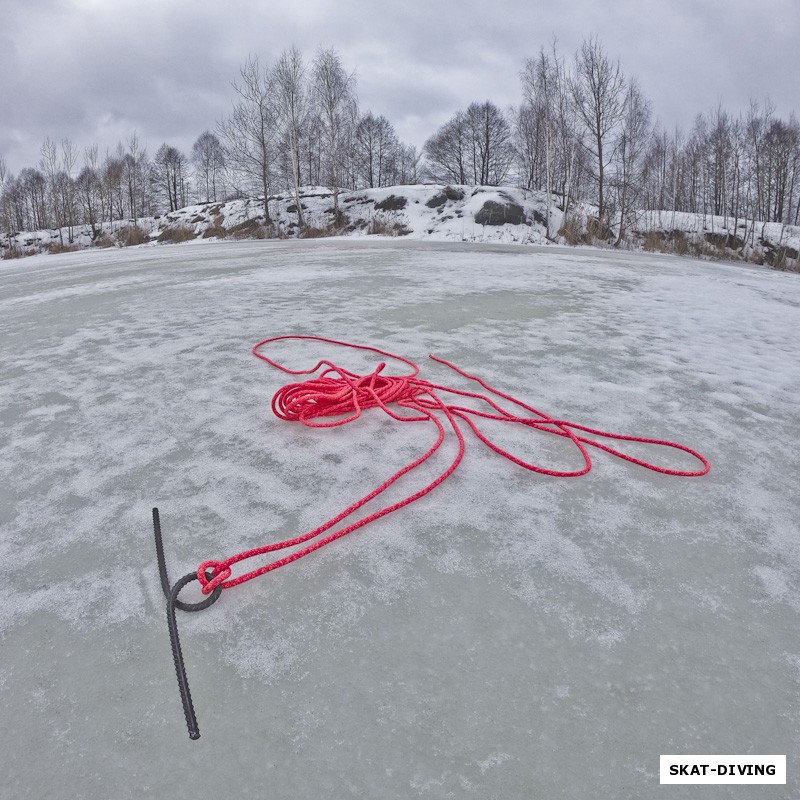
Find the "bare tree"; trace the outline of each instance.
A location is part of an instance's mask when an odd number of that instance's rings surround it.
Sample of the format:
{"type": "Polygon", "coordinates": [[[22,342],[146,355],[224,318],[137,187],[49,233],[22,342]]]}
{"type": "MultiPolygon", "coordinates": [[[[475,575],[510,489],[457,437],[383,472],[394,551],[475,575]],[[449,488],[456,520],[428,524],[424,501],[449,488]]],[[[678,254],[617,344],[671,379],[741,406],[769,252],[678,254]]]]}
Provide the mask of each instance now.
{"type": "Polygon", "coordinates": [[[420,159],[420,154],[418,154],[415,146],[407,144],[400,143],[396,149],[393,164],[392,184],[400,185],[409,184],[416,184],[419,180],[419,174],[418,170],[420,159]]]}
{"type": "Polygon", "coordinates": [[[123,170],[123,178],[126,190],[129,215],[133,219],[134,225],[138,224],[139,217],[147,213],[149,204],[148,189],[151,182],[151,165],[148,158],[146,149],[141,144],[135,131],[127,140],[128,151],[123,150],[121,142],[118,146],[118,154],[121,159],[123,170]]]}
{"type": "Polygon", "coordinates": [[[304,223],[299,193],[300,183],[300,151],[303,132],[309,109],[306,82],[306,69],[302,54],[294,45],[290,50],[284,51],[273,67],[270,81],[276,113],[276,117],[287,152],[299,225],[303,227],[304,223]]]}
{"type": "Polygon", "coordinates": [[[49,227],[50,220],[48,216],[47,201],[47,179],[41,171],[33,168],[23,168],[18,177],[18,183],[20,187],[20,199],[25,221],[19,228],[33,230],[49,227]]]}
{"type": "Polygon", "coordinates": [[[218,124],[218,131],[223,141],[227,166],[234,174],[238,173],[258,188],[263,196],[265,219],[270,223],[269,198],[272,187],[274,166],[276,158],[276,114],[270,93],[269,74],[266,68],[262,69],[256,56],[250,56],[240,70],[240,81],[232,84],[237,96],[230,116],[218,124]]]}
{"type": "Polygon", "coordinates": [[[467,184],[467,172],[468,134],[464,112],[459,112],[446,123],[431,137],[427,140],[423,148],[424,153],[427,159],[427,170],[431,178],[435,181],[460,184],[467,184]]]}
{"type": "Polygon", "coordinates": [[[387,186],[391,173],[391,167],[399,141],[392,125],[383,115],[375,116],[370,109],[361,117],[355,130],[354,143],[355,157],[357,161],[357,171],[361,184],[368,188],[387,186]]]}
{"type": "Polygon", "coordinates": [[[575,107],[587,133],[584,145],[594,160],[598,202],[598,216],[602,222],[607,219],[606,197],[606,171],[613,157],[613,140],[624,113],[625,81],[618,61],[611,62],[596,37],[584,41],[575,58],[575,71],[572,77],[571,90],[575,107]]]}
{"type": "Polygon", "coordinates": [[[68,138],[61,139],[60,148],[48,136],[40,148],[40,165],[45,177],[49,211],[48,222],[58,229],[61,244],[64,245],[63,228],[67,227],[69,243],[73,242],[73,230],[76,220],[75,193],[73,173],[77,157],[74,145],[68,138]]]}
{"type": "Polygon", "coordinates": [[[154,162],[154,179],[160,191],[166,193],[170,212],[186,205],[187,195],[186,156],[176,148],[165,143],[157,151],[154,162]]]}
{"type": "MultiPolygon", "coordinates": [[[[537,59],[528,59],[521,74],[525,106],[521,116],[517,118],[518,129],[523,132],[522,141],[535,147],[541,142],[544,153],[546,205],[546,236],[550,238],[552,198],[556,132],[558,117],[558,86],[559,76],[557,59],[554,51],[553,58],[542,49],[537,59]]],[[[535,163],[537,154],[526,160],[532,168],[535,163]]]]}
{"type": "Polygon", "coordinates": [[[617,203],[619,218],[619,227],[616,246],[622,242],[632,215],[641,196],[642,186],[642,176],[647,145],[651,134],[651,113],[650,106],[640,89],[637,82],[634,80],[629,83],[625,98],[619,134],[615,150],[617,164],[616,175],[617,203]]]}
{"type": "Polygon", "coordinates": [[[312,81],[312,91],[320,126],[324,168],[328,183],[333,191],[335,220],[339,221],[339,192],[344,179],[344,163],[347,157],[358,115],[354,75],[345,72],[339,56],[333,49],[319,50],[313,64],[312,81]]]}
{"type": "Polygon", "coordinates": [[[217,192],[218,184],[221,180],[225,166],[225,157],[223,148],[218,136],[210,131],[206,130],[198,138],[192,146],[192,158],[197,178],[198,187],[204,187],[205,202],[217,201],[217,192]]]}
{"type": "Polygon", "coordinates": [[[6,188],[14,177],[9,174],[5,160],[0,154],[0,230],[5,230],[10,233],[12,226],[10,221],[11,217],[9,210],[10,203],[6,195],[6,188]]]}
{"type": "Polygon", "coordinates": [[[469,138],[469,161],[471,168],[473,183],[479,185],[501,185],[507,176],[513,161],[514,154],[511,139],[511,128],[502,111],[488,100],[482,103],[471,103],[464,114],[469,138]]]}
{"type": "Polygon", "coordinates": [[[58,185],[59,202],[61,206],[62,217],[68,227],[68,240],[71,245],[74,240],[74,227],[78,221],[77,198],[74,173],[77,161],[77,149],[69,138],[62,138],[61,143],[61,168],[58,185]]]}
{"type": "Polygon", "coordinates": [[[107,210],[109,222],[113,223],[115,219],[122,220],[125,215],[124,192],[123,182],[124,174],[122,154],[120,146],[116,155],[107,154],[104,163],[101,176],[104,205],[107,210]]]}
{"type": "Polygon", "coordinates": [[[425,143],[424,150],[428,163],[428,173],[435,180],[467,184],[498,185],[504,181],[514,160],[514,150],[509,123],[499,108],[489,101],[482,103],[473,103],[463,112],[458,112],[425,143]]]}
{"type": "Polygon", "coordinates": [[[102,202],[101,179],[98,167],[98,149],[96,145],[84,149],[84,164],[76,180],[76,189],[84,221],[89,224],[92,230],[92,240],[96,239],[101,229],[98,225],[102,216],[102,202]]]}
{"type": "Polygon", "coordinates": [[[48,213],[47,218],[47,226],[51,224],[55,227],[61,228],[61,220],[56,187],[59,168],[57,144],[47,136],[40,148],[40,160],[39,165],[46,182],[46,192],[48,213]]]}

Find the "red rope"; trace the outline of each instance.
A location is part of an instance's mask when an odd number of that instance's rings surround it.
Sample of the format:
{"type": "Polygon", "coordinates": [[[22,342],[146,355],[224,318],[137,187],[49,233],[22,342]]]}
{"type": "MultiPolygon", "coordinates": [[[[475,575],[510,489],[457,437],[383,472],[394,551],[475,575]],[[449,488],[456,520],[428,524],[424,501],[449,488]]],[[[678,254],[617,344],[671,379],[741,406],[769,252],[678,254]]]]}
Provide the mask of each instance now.
{"type": "Polygon", "coordinates": [[[290,375],[313,375],[321,370],[318,376],[284,386],[273,397],[272,410],[281,419],[319,428],[340,426],[357,420],[365,409],[378,407],[398,422],[432,422],[438,428],[438,438],[428,451],[395,473],[378,487],[317,528],[297,537],[244,551],[221,561],[209,560],[200,565],[197,571],[203,593],[208,594],[218,586],[230,588],[292,562],[342,537],[427,495],[455,471],[464,456],[465,442],[458,420],[466,422],[478,438],[493,451],[524,468],[541,474],[559,477],[576,477],[588,473],[593,468],[587,445],[651,470],[668,475],[692,477],[708,474],[711,465],[701,454],[684,445],[664,440],[611,433],[565,420],[555,419],[443,359],[430,355],[431,359],[447,366],[462,376],[476,382],[486,391],[528,412],[524,417],[505,409],[487,395],[450,388],[419,378],[419,367],[410,360],[373,347],[358,345],[322,337],[288,335],[269,338],[255,345],[252,353],[270,365],[290,375]],[[527,462],[500,447],[483,434],[474,418],[514,423],[569,439],[576,445],[584,460],[583,468],[572,471],[550,469],[527,462]],[[412,369],[408,375],[384,375],[385,362],[381,361],[372,373],[361,376],[324,359],[308,370],[292,370],[259,352],[265,345],[282,340],[312,340],[370,352],[403,362],[412,369]],[[458,452],[448,467],[425,487],[410,495],[318,539],[433,456],[445,440],[447,428],[436,413],[440,411],[458,439],[458,452]],[[686,452],[701,462],[702,469],[687,471],[665,468],[634,457],[582,434],[614,440],[637,442],[669,447],[686,452]],[[307,546],[242,575],[232,578],[232,565],[248,559],[304,544],[307,546]],[[444,402],[438,393],[447,393],[481,401],[492,410],[485,411],[444,402]],[[416,413],[408,415],[397,414],[388,405],[393,404],[416,413]]]}

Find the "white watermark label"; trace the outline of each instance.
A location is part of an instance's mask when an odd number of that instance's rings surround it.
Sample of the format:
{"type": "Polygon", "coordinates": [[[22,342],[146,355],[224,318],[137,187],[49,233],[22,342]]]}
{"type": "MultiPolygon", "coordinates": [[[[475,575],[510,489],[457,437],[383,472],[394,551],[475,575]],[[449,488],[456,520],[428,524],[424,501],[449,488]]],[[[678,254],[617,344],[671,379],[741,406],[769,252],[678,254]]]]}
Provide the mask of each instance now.
{"type": "Polygon", "coordinates": [[[660,755],[660,784],[786,784],[786,755],[660,755]]]}

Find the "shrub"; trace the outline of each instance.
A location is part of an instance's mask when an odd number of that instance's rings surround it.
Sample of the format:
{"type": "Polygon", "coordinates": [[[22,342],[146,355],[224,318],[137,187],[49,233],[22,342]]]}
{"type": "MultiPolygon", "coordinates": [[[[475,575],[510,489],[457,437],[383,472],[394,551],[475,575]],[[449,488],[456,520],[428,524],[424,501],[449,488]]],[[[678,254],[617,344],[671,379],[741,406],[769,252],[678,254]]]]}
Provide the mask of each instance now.
{"type": "Polygon", "coordinates": [[[60,241],[47,246],[47,252],[51,254],[55,254],[75,252],[81,249],[78,244],[61,244],[60,241]]]}
{"type": "Polygon", "coordinates": [[[478,224],[485,225],[523,224],[527,221],[522,207],[515,203],[499,203],[491,200],[487,200],[479,211],[475,214],[475,220],[478,224]]]}
{"type": "Polygon", "coordinates": [[[114,242],[110,236],[104,232],[97,236],[92,243],[92,246],[100,248],[108,248],[114,246],[114,242]]]}
{"type": "Polygon", "coordinates": [[[687,255],[690,251],[690,244],[685,232],[676,229],[671,231],[648,231],[644,236],[642,246],[644,250],[653,252],[672,253],[679,255],[687,255]]]}
{"type": "Polygon", "coordinates": [[[298,238],[303,239],[312,239],[329,237],[337,235],[340,231],[333,224],[323,227],[318,227],[310,225],[305,226],[298,234],[298,238]]]}
{"type": "Polygon", "coordinates": [[[262,227],[258,219],[248,219],[233,226],[228,229],[228,234],[235,239],[251,238],[265,238],[265,234],[259,237],[257,233],[258,229],[262,227]]]}
{"type": "Polygon", "coordinates": [[[610,241],[613,237],[613,232],[607,222],[598,219],[594,217],[589,217],[587,221],[586,232],[587,244],[597,240],[604,241],[610,241]]]}
{"type": "MultiPolygon", "coordinates": [[[[214,237],[221,239],[227,235],[227,231],[225,227],[219,224],[215,220],[215,223],[207,227],[202,234],[202,238],[206,239],[214,237]]],[[[221,219],[218,216],[217,219],[221,219]]]]}
{"type": "Polygon", "coordinates": [[[331,223],[334,228],[340,230],[347,229],[350,225],[350,218],[343,212],[339,209],[338,215],[336,215],[332,223],[331,223]]]}
{"type": "Polygon", "coordinates": [[[195,234],[192,228],[184,225],[177,225],[163,230],[156,240],[160,243],[178,243],[193,240],[196,238],[195,234]]]}
{"type": "Polygon", "coordinates": [[[568,214],[565,218],[562,225],[557,234],[562,237],[568,245],[576,245],[581,241],[582,235],[582,227],[580,219],[574,214],[568,214]]]}
{"type": "Polygon", "coordinates": [[[138,226],[124,226],[117,231],[116,236],[118,242],[123,246],[133,246],[142,244],[150,240],[147,232],[138,226]]]}
{"type": "Polygon", "coordinates": [[[785,270],[789,268],[789,260],[797,261],[799,252],[795,249],[785,245],[777,247],[766,241],[761,240],[764,250],[763,262],[772,267],[781,270],[785,270]]]}
{"type": "Polygon", "coordinates": [[[393,195],[390,195],[382,201],[376,203],[375,206],[376,210],[387,211],[396,211],[405,208],[407,204],[407,198],[403,196],[397,196],[393,195]]]}
{"type": "Polygon", "coordinates": [[[664,237],[662,232],[650,231],[646,233],[643,241],[642,246],[645,251],[652,252],[665,252],[665,246],[664,237]]]}
{"type": "Polygon", "coordinates": [[[3,260],[8,260],[20,258],[24,257],[26,255],[24,251],[18,245],[14,244],[10,244],[9,246],[3,249],[2,256],[3,260]]]}
{"type": "Polygon", "coordinates": [[[367,235],[378,235],[401,236],[408,235],[411,231],[404,222],[396,221],[390,221],[381,217],[373,217],[370,221],[367,230],[367,235]]]}
{"type": "Polygon", "coordinates": [[[667,233],[666,237],[672,252],[673,252],[679,255],[685,255],[689,253],[689,241],[686,232],[676,229],[667,233]]]}
{"type": "Polygon", "coordinates": [[[715,247],[719,249],[729,248],[738,250],[744,246],[744,241],[736,235],[724,233],[705,233],[705,240],[715,247]]]}

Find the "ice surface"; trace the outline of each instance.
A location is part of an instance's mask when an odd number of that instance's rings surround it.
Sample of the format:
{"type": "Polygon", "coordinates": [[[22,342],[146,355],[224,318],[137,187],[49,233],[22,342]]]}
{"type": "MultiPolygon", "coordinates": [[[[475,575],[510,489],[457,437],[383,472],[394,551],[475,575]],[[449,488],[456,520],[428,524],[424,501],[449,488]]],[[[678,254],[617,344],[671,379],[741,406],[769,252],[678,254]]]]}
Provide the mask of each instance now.
{"type": "MultiPolygon", "coordinates": [[[[246,797],[293,798],[651,798],[657,793],[660,753],[788,753],[789,786],[770,788],[770,797],[797,797],[800,576],[799,495],[800,283],[795,275],[643,254],[450,244],[327,240],[315,242],[242,242],[35,257],[0,268],[0,525],[0,647],[0,795],[11,798],[246,797]],[[526,473],[487,450],[469,433],[464,465],[430,496],[298,562],[226,593],[212,609],[179,620],[203,738],[192,743],[186,734],[172,666],[153,548],[149,509],[160,506],[171,573],[317,526],[432,444],[433,426],[395,423],[373,410],[356,424],[319,432],[279,421],[269,411],[270,398],[288,378],[249,355],[253,342],[283,333],[308,333],[372,344],[414,359],[429,379],[474,388],[425,356],[439,354],[553,415],[612,430],[685,442],[710,457],[713,472],[701,479],[666,478],[597,452],[590,475],[569,481],[526,473]]],[[[541,463],[566,469],[582,463],[564,440],[487,425],[499,443],[541,463]]],[[[280,352],[288,363],[309,366],[332,349],[287,343],[280,352]]],[[[455,452],[451,441],[430,467],[390,493],[390,501],[418,488],[455,452]]],[[[675,468],[695,468],[689,456],[640,446],[638,452],[675,468]]],[[[751,797],[745,788],[705,786],[703,797],[751,797]]],[[[367,369],[375,360],[360,354],[335,354],[343,365],[367,369]]],[[[692,797],[692,787],[673,787],[674,797],[692,797]]]]}

